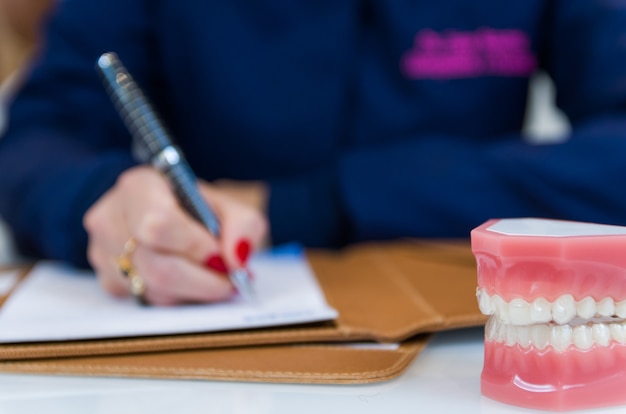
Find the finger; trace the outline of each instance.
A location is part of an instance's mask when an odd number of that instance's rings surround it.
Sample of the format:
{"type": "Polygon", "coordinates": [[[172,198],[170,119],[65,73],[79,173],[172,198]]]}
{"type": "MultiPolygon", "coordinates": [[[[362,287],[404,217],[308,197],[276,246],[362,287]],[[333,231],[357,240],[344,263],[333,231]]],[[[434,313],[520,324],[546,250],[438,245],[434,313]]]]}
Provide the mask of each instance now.
{"type": "Polygon", "coordinates": [[[219,242],[225,263],[229,269],[245,267],[252,252],[259,248],[266,238],[268,224],[260,211],[242,204],[208,185],[203,185],[201,189],[204,196],[210,200],[221,220],[221,236],[219,242]]]}
{"type": "Polygon", "coordinates": [[[103,290],[114,296],[123,297],[129,295],[129,287],[128,282],[121,272],[117,264],[112,258],[108,251],[95,244],[88,245],[88,257],[96,274],[99,283],[103,290]]]}
{"type": "Polygon", "coordinates": [[[185,303],[199,303],[223,301],[230,299],[235,292],[229,280],[225,276],[208,270],[203,266],[179,256],[164,254],[139,245],[134,253],[133,260],[136,272],[143,278],[147,286],[145,298],[149,303],[166,306],[185,303]]]}
{"type": "MultiPolygon", "coordinates": [[[[131,238],[118,201],[118,190],[114,187],[102,196],[86,213],[83,219],[83,225],[88,233],[90,249],[93,249],[94,253],[98,250],[108,251],[110,255],[116,255],[121,253],[122,247],[126,241],[131,238]]],[[[90,259],[90,264],[94,265],[90,259]]]]}
{"type": "MultiPolygon", "coordinates": [[[[170,306],[183,303],[198,302],[211,302],[225,300],[231,297],[233,293],[233,289],[225,275],[218,276],[218,273],[211,273],[191,263],[186,265],[184,259],[172,257],[165,260],[177,261],[183,261],[183,266],[178,266],[181,270],[167,270],[176,269],[176,265],[166,264],[164,260],[154,258],[157,253],[148,250],[143,256],[148,257],[155,266],[134,265],[136,252],[130,252],[134,268],[150,287],[145,296],[147,303],[163,306],[170,306]],[[194,270],[189,273],[189,266],[194,270]],[[188,276],[181,276],[182,272],[188,276]]],[[[130,282],[122,273],[118,264],[105,249],[100,248],[97,244],[91,244],[88,250],[88,254],[95,270],[100,284],[104,290],[114,296],[121,297],[130,296],[130,282]]]]}
{"type": "Polygon", "coordinates": [[[175,198],[167,182],[162,175],[152,168],[143,167],[130,174],[125,174],[121,176],[118,182],[121,193],[120,197],[124,203],[125,218],[128,223],[130,233],[134,235],[140,243],[153,249],[169,254],[177,254],[199,263],[204,262],[219,249],[217,241],[203,226],[183,210],[175,198]]]}
{"type": "Polygon", "coordinates": [[[89,237],[88,239],[87,258],[93,269],[103,290],[115,296],[128,296],[128,283],[118,268],[116,259],[122,251],[124,244],[130,237],[121,215],[121,210],[114,202],[114,188],[106,193],[88,210],[83,219],[83,223],[89,237]]]}

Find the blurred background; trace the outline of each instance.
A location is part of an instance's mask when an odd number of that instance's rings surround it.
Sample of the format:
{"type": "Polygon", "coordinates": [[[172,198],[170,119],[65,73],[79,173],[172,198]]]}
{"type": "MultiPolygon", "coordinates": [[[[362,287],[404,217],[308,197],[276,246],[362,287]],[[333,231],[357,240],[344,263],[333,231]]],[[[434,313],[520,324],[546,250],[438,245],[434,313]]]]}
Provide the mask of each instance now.
{"type": "Polygon", "coordinates": [[[0,0],[0,80],[5,80],[11,76],[24,65],[25,61],[31,56],[39,40],[40,30],[42,24],[56,0],[0,0]]]}
{"type": "MultiPolygon", "coordinates": [[[[40,28],[57,0],[0,0],[0,139],[7,122],[6,115],[6,108],[12,95],[19,84],[21,78],[27,69],[29,60],[36,54],[36,49],[41,42],[40,33],[40,28]]],[[[15,257],[15,252],[5,225],[0,218],[0,264],[13,261],[15,257]]]]}
{"type": "MultiPolygon", "coordinates": [[[[11,98],[28,69],[30,61],[36,56],[37,48],[44,40],[41,35],[41,28],[54,5],[63,0],[0,0],[0,140],[7,123],[6,110],[11,98]]],[[[527,110],[524,132],[528,140],[538,144],[557,141],[568,134],[569,126],[567,120],[554,106],[555,93],[552,82],[546,74],[539,73],[531,80],[529,104],[527,110]]],[[[17,257],[7,228],[0,217],[0,265],[16,261],[17,257]]]]}

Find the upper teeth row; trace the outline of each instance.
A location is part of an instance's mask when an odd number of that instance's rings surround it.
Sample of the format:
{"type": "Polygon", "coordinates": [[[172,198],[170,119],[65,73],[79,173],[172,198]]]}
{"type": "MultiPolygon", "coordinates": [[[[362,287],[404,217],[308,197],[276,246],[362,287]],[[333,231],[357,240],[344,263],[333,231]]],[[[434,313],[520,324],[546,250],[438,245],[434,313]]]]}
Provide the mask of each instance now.
{"type": "Polygon", "coordinates": [[[575,300],[571,294],[566,294],[559,297],[553,302],[549,302],[545,298],[540,297],[529,303],[523,299],[516,298],[507,303],[498,295],[491,296],[483,289],[477,289],[477,295],[480,311],[486,315],[494,315],[504,323],[516,325],[524,325],[553,322],[560,324],[565,324],[577,317],[584,319],[591,319],[597,317],[611,317],[626,318],[626,300],[615,302],[610,296],[597,302],[591,297],[586,297],[579,301],[575,300]]]}

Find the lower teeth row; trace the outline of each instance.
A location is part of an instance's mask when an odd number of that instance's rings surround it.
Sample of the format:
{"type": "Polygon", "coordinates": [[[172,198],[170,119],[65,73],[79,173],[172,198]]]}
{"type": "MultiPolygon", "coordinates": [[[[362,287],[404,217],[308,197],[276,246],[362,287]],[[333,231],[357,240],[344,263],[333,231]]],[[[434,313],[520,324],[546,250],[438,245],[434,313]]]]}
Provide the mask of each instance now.
{"type": "Polygon", "coordinates": [[[555,324],[542,324],[523,326],[518,326],[502,323],[495,317],[490,317],[485,328],[485,337],[487,341],[502,342],[509,346],[519,345],[523,348],[534,347],[541,350],[549,346],[558,351],[563,351],[572,346],[585,351],[595,345],[607,348],[612,342],[626,344],[626,322],[612,323],[591,323],[575,326],[555,324]]]}

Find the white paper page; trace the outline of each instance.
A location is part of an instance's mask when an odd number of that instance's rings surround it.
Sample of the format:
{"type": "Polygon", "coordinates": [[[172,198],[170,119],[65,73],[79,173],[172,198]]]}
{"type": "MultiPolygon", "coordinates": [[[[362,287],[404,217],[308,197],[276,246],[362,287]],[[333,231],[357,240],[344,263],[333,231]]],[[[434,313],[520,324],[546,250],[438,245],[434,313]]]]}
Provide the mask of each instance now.
{"type": "Polygon", "coordinates": [[[248,303],[239,297],[228,303],[171,307],[146,307],[138,305],[133,299],[114,298],[102,291],[94,275],[56,263],[46,262],[37,265],[0,310],[0,343],[17,342],[50,341],[217,331],[283,325],[329,320],[337,318],[337,312],[326,303],[325,298],[303,255],[297,254],[262,254],[252,258],[250,267],[255,277],[255,285],[258,301],[248,303]]]}

